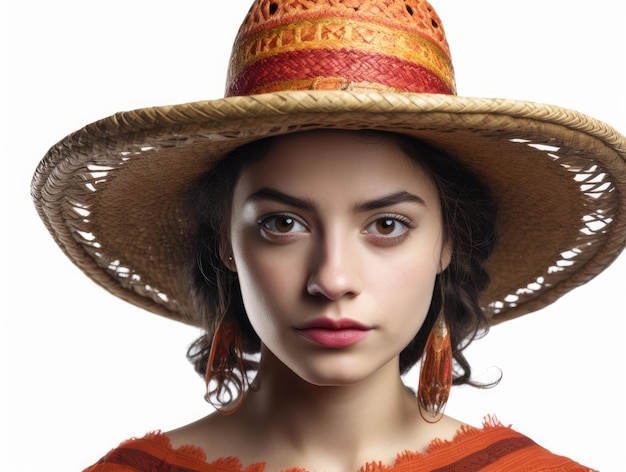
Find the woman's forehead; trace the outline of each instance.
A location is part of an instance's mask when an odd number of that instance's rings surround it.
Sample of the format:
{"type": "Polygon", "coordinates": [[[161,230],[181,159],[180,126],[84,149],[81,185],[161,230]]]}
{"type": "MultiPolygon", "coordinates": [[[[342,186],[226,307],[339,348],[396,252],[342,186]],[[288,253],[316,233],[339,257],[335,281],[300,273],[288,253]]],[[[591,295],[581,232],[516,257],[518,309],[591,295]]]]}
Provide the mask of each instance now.
{"type": "Polygon", "coordinates": [[[292,189],[300,192],[322,190],[339,186],[347,193],[351,190],[373,191],[379,187],[389,187],[398,190],[410,188],[432,193],[436,197],[436,186],[428,174],[421,166],[416,158],[408,155],[391,135],[381,134],[365,134],[357,132],[332,130],[299,133],[273,138],[271,146],[265,156],[249,165],[242,174],[242,179],[255,186],[277,186],[283,189],[292,189]]]}

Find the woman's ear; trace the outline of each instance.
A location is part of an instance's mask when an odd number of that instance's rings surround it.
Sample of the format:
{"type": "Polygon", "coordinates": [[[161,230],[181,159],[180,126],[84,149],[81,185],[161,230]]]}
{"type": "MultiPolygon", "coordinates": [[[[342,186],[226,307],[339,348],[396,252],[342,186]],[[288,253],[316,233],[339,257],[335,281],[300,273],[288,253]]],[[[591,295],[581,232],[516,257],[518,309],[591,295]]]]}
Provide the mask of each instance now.
{"type": "Polygon", "coordinates": [[[452,253],[452,245],[450,240],[446,238],[446,240],[443,245],[440,258],[439,269],[439,274],[446,270],[449,265],[451,261],[452,253]]]}
{"type": "Polygon", "coordinates": [[[237,272],[236,264],[234,258],[232,248],[229,241],[223,241],[220,245],[220,258],[222,262],[229,270],[233,272],[237,272]]]}

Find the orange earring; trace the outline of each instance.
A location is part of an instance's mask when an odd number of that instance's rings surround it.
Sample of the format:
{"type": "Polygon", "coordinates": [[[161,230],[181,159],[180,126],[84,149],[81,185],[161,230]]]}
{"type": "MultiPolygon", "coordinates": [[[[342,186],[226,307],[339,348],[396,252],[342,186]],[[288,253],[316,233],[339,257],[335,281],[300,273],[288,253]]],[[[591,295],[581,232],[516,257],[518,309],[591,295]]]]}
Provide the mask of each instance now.
{"type": "Polygon", "coordinates": [[[238,326],[234,323],[222,320],[215,331],[212,342],[205,377],[206,392],[204,399],[217,409],[220,414],[227,415],[234,413],[242,404],[246,387],[248,383],[246,372],[243,363],[243,353],[241,347],[241,335],[238,326]]]}
{"type": "Polygon", "coordinates": [[[427,340],[422,357],[422,362],[417,395],[420,412],[423,419],[430,423],[435,423],[441,419],[452,387],[452,352],[450,335],[443,311],[441,310],[427,340]]]}

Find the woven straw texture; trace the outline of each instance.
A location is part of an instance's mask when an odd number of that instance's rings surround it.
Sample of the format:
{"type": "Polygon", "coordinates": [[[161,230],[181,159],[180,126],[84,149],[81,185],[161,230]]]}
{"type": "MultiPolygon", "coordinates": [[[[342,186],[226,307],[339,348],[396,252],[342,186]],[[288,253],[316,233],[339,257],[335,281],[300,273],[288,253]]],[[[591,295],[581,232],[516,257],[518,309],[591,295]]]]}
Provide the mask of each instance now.
{"type": "Polygon", "coordinates": [[[245,19],[236,39],[230,63],[226,96],[243,95],[289,90],[311,90],[398,91],[455,94],[454,76],[450,53],[440,18],[428,3],[420,0],[325,0],[313,2],[309,0],[294,0],[276,1],[262,0],[254,3],[245,19]]]}
{"type": "Polygon", "coordinates": [[[626,242],[626,139],[608,126],[580,114],[556,107],[517,101],[456,97],[452,63],[441,21],[428,3],[421,0],[256,0],[245,19],[235,41],[224,99],[118,113],[68,136],[48,152],[33,178],[32,194],[40,214],[57,243],[86,274],[115,295],[161,315],[200,325],[191,302],[189,275],[195,260],[194,252],[198,223],[184,201],[189,188],[229,151],[260,137],[316,129],[377,129],[411,135],[461,162],[481,176],[496,198],[499,207],[498,242],[488,268],[493,282],[481,303],[493,324],[539,309],[598,274],[620,253],[626,242]]]}
{"type": "Polygon", "coordinates": [[[610,127],[578,113],[550,106],[517,101],[406,93],[362,93],[343,91],[290,91],[261,95],[236,97],[120,113],[90,125],[62,140],[49,151],[34,174],[32,192],[38,211],[58,244],[75,264],[100,285],[121,298],[156,313],[192,324],[200,324],[190,303],[188,272],[194,260],[193,250],[197,225],[183,199],[190,185],[207,172],[227,152],[259,137],[319,128],[387,130],[411,135],[456,158],[483,177],[500,203],[499,242],[489,266],[493,282],[482,303],[493,324],[542,308],[596,275],[613,261],[626,245],[626,139],[610,127]]]}

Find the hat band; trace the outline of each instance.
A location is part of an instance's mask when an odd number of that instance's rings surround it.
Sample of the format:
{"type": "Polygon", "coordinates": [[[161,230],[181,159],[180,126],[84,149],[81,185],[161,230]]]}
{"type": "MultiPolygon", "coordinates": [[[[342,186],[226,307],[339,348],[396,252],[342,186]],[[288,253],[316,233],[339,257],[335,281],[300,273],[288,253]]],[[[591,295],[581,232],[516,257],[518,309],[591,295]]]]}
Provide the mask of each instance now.
{"type": "Polygon", "coordinates": [[[439,46],[427,37],[378,24],[332,17],[315,20],[308,20],[274,27],[239,39],[241,45],[231,58],[226,96],[237,96],[274,91],[301,89],[314,89],[321,79],[333,79],[329,82],[341,84],[341,90],[351,85],[356,89],[455,94],[454,74],[450,59],[439,46]]]}
{"type": "Polygon", "coordinates": [[[389,56],[351,50],[332,51],[324,50],[308,50],[291,52],[258,60],[245,69],[231,82],[226,92],[226,96],[238,96],[289,90],[340,90],[363,91],[399,91],[425,93],[454,94],[447,84],[424,66],[389,56]]]}

